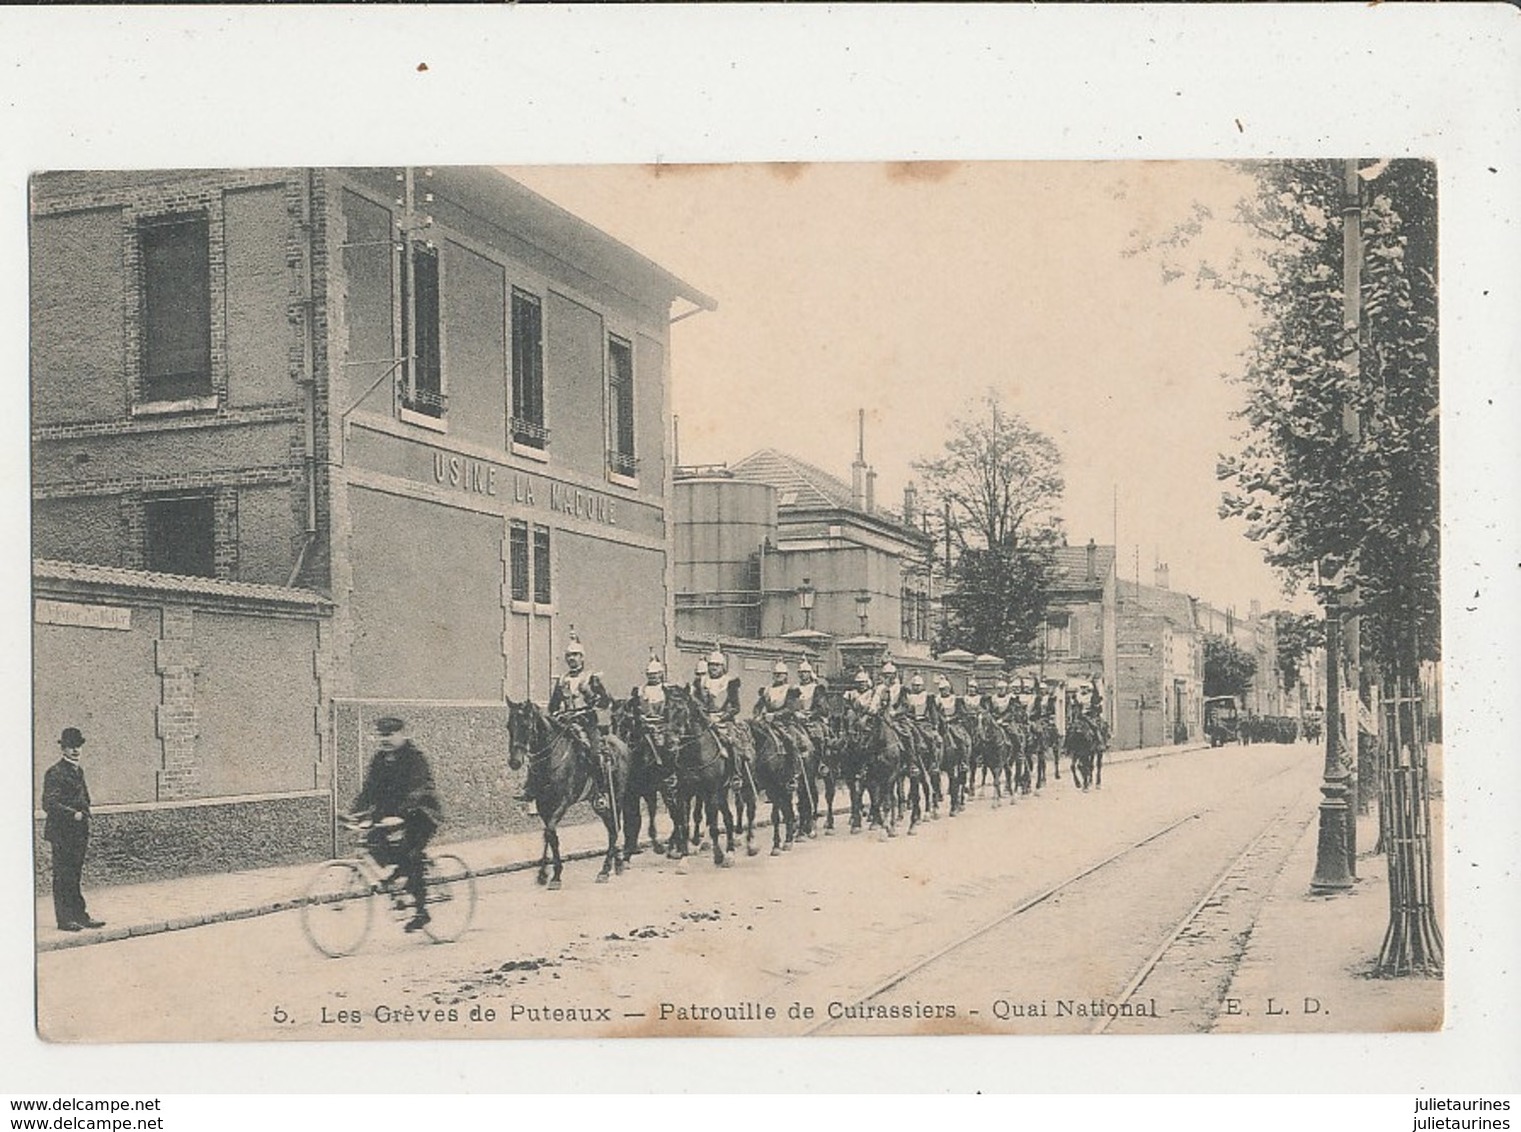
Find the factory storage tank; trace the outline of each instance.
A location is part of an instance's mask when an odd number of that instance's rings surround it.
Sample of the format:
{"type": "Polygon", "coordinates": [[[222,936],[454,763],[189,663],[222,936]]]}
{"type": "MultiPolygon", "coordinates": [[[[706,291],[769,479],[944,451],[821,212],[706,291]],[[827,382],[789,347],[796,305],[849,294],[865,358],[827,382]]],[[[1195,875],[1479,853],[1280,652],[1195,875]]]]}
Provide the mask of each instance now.
{"type": "Polygon", "coordinates": [[[686,637],[755,637],[759,632],[767,548],[775,548],[777,533],[777,492],[771,485],[719,475],[675,479],[672,496],[677,634],[686,637]]]}

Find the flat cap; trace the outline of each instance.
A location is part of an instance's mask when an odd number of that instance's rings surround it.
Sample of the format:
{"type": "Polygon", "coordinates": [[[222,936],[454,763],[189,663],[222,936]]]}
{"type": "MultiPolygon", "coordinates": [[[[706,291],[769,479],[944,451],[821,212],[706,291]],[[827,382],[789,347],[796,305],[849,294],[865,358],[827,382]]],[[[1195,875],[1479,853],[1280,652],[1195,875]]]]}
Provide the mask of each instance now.
{"type": "Polygon", "coordinates": [[[377,720],[375,726],[378,733],[382,735],[391,735],[401,731],[405,727],[405,723],[401,718],[394,716],[384,716],[377,720]]]}

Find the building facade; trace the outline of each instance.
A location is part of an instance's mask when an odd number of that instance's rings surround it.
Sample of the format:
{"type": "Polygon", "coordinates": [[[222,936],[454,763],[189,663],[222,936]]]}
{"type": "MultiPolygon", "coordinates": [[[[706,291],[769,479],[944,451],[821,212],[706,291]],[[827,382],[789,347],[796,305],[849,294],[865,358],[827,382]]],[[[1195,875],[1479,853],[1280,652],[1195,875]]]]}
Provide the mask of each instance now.
{"type": "Polygon", "coordinates": [[[1106,715],[1112,732],[1115,727],[1115,694],[1118,658],[1118,613],[1114,547],[1097,545],[1092,539],[1084,546],[1057,548],[1053,553],[1046,614],[1037,640],[1039,660],[1021,669],[1021,675],[1071,686],[1096,680],[1102,682],[1106,715]]]}
{"type": "Polygon", "coordinates": [[[963,669],[940,664],[930,653],[933,539],[913,522],[913,495],[907,496],[908,519],[876,504],[873,473],[858,451],[852,484],[789,454],[766,448],[727,466],[683,469],[674,484],[677,637],[683,655],[694,659],[714,643],[756,658],[810,656],[836,677],[888,658],[926,672],[963,669]]]}
{"type": "MultiPolygon", "coordinates": [[[[512,816],[499,784],[504,697],[547,699],[556,662],[573,630],[612,685],[636,680],[650,648],[668,649],[674,636],[667,444],[669,324],[674,303],[712,308],[712,301],[635,252],[492,170],[372,168],[41,174],[31,183],[33,540],[37,635],[35,739],[39,776],[61,726],[95,727],[90,746],[108,860],[113,806],[130,807],[134,823],[171,808],[206,813],[234,798],[311,794],[319,841],[367,753],[364,722],[377,712],[406,708],[439,772],[456,829],[487,828],[512,816]],[[142,652],[158,686],[95,678],[127,647],[142,652]],[[272,724],[283,742],[280,768],[265,767],[248,732],[272,724]],[[242,680],[211,677],[230,662],[242,680]]],[[[268,859],[248,838],[245,866],[268,859]]],[[[217,867],[201,854],[180,867],[217,867]]]]}
{"type": "Polygon", "coordinates": [[[1187,595],[1170,590],[1166,565],[1157,567],[1154,587],[1118,580],[1118,681],[1116,685],[1116,746],[1127,748],[1196,741],[1203,736],[1203,642],[1196,621],[1196,602],[1187,595]]]}

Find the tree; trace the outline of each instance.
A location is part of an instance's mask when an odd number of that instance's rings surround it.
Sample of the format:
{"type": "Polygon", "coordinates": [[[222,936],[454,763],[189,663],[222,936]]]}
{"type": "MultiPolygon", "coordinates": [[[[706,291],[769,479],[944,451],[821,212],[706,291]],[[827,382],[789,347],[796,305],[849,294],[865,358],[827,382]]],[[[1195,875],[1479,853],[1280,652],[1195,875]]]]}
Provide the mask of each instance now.
{"type": "Polygon", "coordinates": [[[1277,646],[1276,662],[1284,690],[1291,691],[1299,684],[1301,671],[1305,660],[1311,651],[1324,645],[1324,621],[1316,614],[1274,610],[1267,615],[1274,621],[1277,646]]]}
{"type": "Polygon", "coordinates": [[[1345,191],[1341,162],[1307,161],[1257,166],[1258,194],[1242,208],[1241,220],[1268,238],[1261,266],[1212,274],[1215,280],[1258,304],[1262,318],[1240,379],[1249,393],[1240,450],[1222,458],[1218,474],[1227,485],[1221,515],[1246,520],[1248,537],[1263,543],[1265,556],[1291,582],[1335,576],[1355,582],[1357,592],[1346,594],[1363,616],[1363,646],[1367,658],[1386,672],[1414,680],[1419,661],[1440,656],[1439,568],[1440,564],[1435,195],[1435,167],[1422,161],[1392,161],[1364,188],[1361,326],[1355,344],[1343,330],[1342,207],[1345,191]]]}
{"type": "Polygon", "coordinates": [[[1034,641],[1046,608],[1052,550],[1060,541],[1061,522],[1056,513],[1064,490],[1060,452],[1054,442],[1018,415],[1005,410],[994,390],[970,401],[952,423],[941,457],[913,464],[924,481],[926,495],[943,505],[936,519],[941,544],[948,546],[949,584],[945,600],[946,621],[938,643],[941,648],[960,647],[977,653],[990,652],[1015,662],[1034,659],[1034,641]]]}
{"type": "Polygon", "coordinates": [[[1231,639],[1215,634],[1207,634],[1204,639],[1203,691],[1206,697],[1230,695],[1244,698],[1250,690],[1257,671],[1257,661],[1255,656],[1242,650],[1231,639]]]}

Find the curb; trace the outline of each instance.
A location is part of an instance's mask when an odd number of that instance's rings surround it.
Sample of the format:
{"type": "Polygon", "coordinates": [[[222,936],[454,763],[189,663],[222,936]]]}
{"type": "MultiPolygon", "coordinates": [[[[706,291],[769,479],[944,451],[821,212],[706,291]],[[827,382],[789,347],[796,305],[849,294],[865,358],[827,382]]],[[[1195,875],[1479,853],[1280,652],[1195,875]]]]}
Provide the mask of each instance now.
{"type": "MultiPolygon", "coordinates": [[[[87,935],[79,933],[37,942],[35,948],[38,953],[67,950],[268,915],[299,908],[303,902],[300,898],[286,898],[239,908],[178,917],[171,919],[108,929],[87,935]]],[[[1143,761],[1208,749],[1208,743],[1168,747],[1148,753],[1108,752],[1107,760],[1110,764],[1143,761]]],[[[529,859],[471,870],[477,878],[520,872],[537,867],[538,861],[529,859]]],[[[605,854],[605,849],[591,849],[562,854],[562,861],[575,862],[600,858],[605,854]]],[[[768,820],[757,820],[757,827],[769,826],[768,820]]],[[[320,862],[311,865],[315,870],[320,862]]]]}
{"type": "MultiPolygon", "coordinates": [[[[57,939],[41,940],[36,943],[36,952],[62,951],[226,922],[253,918],[299,908],[303,902],[301,898],[286,898],[244,907],[179,917],[168,920],[111,928],[86,935],[82,933],[66,935],[57,939]]],[[[528,870],[537,867],[537,860],[522,860],[471,870],[472,875],[478,878],[528,870]]],[[[600,858],[606,853],[604,849],[569,852],[562,855],[562,860],[567,863],[600,858]]],[[[311,866],[315,870],[322,863],[318,862],[311,866]]]]}

